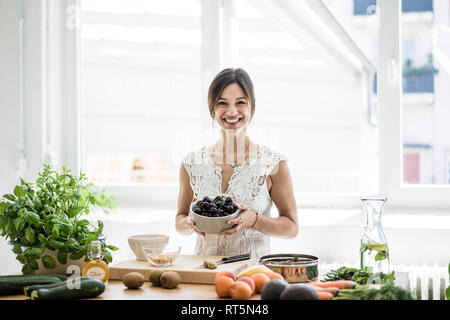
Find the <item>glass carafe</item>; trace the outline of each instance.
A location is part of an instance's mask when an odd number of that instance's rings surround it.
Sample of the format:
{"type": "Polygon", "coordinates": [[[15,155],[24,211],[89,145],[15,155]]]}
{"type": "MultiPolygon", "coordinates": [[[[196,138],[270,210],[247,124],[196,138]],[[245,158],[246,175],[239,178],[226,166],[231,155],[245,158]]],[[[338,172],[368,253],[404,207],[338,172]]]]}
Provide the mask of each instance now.
{"type": "Polygon", "coordinates": [[[387,198],[383,196],[373,196],[369,197],[362,197],[361,201],[366,220],[363,230],[363,233],[361,238],[360,255],[360,266],[362,270],[365,267],[369,267],[375,275],[382,273],[387,274],[389,273],[389,251],[385,235],[382,228],[381,220],[384,206],[386,202],[387,198]]]}

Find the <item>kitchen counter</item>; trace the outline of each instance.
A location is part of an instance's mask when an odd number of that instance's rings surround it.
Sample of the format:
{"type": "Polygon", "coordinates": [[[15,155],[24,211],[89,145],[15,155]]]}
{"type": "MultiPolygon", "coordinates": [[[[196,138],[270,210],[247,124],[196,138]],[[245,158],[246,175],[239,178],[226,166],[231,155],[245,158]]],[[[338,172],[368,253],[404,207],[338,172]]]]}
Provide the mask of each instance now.
{"type": "MultiPolygon", "coordinates": [[[[140,289],[134,290],[127,289],[120,280],[109,280],[106,285],[106,290],[98,297],[91,300],[218,300],[214,285],[182,283],[176,289],[167,289],[160,287],[156,287],[150,284],[152,283],[146,281],[140,289]]],[[[395,272],[396,278],[395,283],[402,287],[407,287],[408,281],[408,274],[404,272],[395,272]]],[[[14,296],[4,296],[0,297],[0,300],[26,300],[30,299],[24,295],[16,295],[14,296]]],[[[260,300],[260,294],[253,294],[250,300],[260,300]]],[[[231,299],[226,299],[231,301],[231,299]]]]}
{"type": "MultiPolygon", "coordinates": [[[[133,290],[128,289],[123,285],[122,281],[116,280],[112,280],[107,283],[105,291],[98,297],[92,300],[212,300],[219,299],[215,291],[214,285],[193,284],[181,283],[176,289],[167,289],[160,287],[156,287],[147,282],[139,289],[133,290]]],[[[6,296],[0,297],[0,300],[26,300],[30,298],[23,295],[16,295],[14,296],[6,296]]],[[[254,294],[251,299],[260,299],[260,294],[254,294]]]]}

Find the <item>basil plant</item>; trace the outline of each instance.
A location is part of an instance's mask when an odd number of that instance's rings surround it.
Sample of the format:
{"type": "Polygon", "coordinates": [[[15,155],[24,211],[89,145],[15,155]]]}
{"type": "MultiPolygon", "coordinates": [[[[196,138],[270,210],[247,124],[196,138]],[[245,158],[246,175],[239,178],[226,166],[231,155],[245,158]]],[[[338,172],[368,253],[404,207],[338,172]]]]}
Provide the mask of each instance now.
{"type": "MultiPolygon", "coordinates": [[[[15,186],[12,194],[5,194],[0,200],[0,235],[5,237],[11,241],[17,260],[23,265],[22,274],[34,274],[38,267],[38,259],[41,259],[44,268],[53,269],[56,265],[55,259],[48,255],[44,255],[44,249],[57,250],[57,259],[59,263],[66,264],[68,258],[75,260],[85,257],[87,262],[86,254],[90,243],[102,237],[103,229],[103,222],[99,220],[95,224],[84,218],[94,206],[101,208],[107,213],[116,206],[114,199],[91,183],[87,183],[85,173],[78,176],[72,175],[70,170],[62,167],[62,172],[58,173],[49,165],[44,165],[35,183],[27,182],[20,178],[20,185],[15,186]]],[[[119,249],[102,241],[103,260],[109,264],[112,260],[111,252],[119,249]]]]}

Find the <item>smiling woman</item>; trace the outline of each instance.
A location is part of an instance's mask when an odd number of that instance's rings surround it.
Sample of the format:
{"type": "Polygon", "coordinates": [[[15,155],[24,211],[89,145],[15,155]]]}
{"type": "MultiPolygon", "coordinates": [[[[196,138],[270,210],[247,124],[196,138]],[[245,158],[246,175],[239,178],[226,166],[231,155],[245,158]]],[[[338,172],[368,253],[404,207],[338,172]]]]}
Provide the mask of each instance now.
{"type": "Polygon", "coordinates": [[[293,191],[292,183],[285,156],[267,147],[253,142],[247,134],[247,128],[255,110],[255,101],[251,79],[243,69],[228,68],[217,74],[210,86],[208,93],[209,109],[211,116],[221,127],[220,138],[214,144],[189,153],[184,157],[180,170],[180,186],[176,224],[177,232],[187,235],[195,231],[198,235],[196,246],[196,253],[202,255],[236,255],[250,252],[254,258],[269,253],[269,236],[291,238],[296,236],[298,232],[296,203],[293,191]],[[195,230],[189,209],[192,201],[206,197],[214,198],[219,195],[230,197],[241,211],[236,218],[228,221],[232,228],[222,231],[220,235],[202,233],[195,230]],[[273,201],[278,208],[279,216],[272,218],[270,212],[273,201]]]}
{"type": "MultiPolygon", "coordinates": [[[[220,116],[228,105],[236,102],[239,107],[248,107],[250,104],[250,118],[247,120],[250,121],[255,111],[255,101],[253,84],[247,72],[239,68],[234,70],[232,69],[225,69],[217,75],[209,89],[208,96],[208,100],[209,110],[212,118],[215,118],[217,108],[217,114],[220,116]],[[229,84],[231,86],[226,88],[229,84]]],[[[226,119],[229,123],[236,119],[230,119],[226,119]]],[[[241,120],[238,116],[237,120],[241,120]]]]}

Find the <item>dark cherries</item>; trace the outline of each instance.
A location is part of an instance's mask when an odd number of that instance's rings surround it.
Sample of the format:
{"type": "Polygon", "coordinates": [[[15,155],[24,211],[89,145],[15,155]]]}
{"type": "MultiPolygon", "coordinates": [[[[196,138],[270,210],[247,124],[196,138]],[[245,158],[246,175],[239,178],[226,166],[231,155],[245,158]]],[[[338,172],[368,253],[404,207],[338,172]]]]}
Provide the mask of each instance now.
{"type": "Polygon", "coordinates": [[[192,211],[199,215],[209,217],[221,217],[233,214],[237,209],[236,205],[235,205],[230,197],[217,196],[213,200],[206,195],[202,200],[197,202],[192,211]]]}

